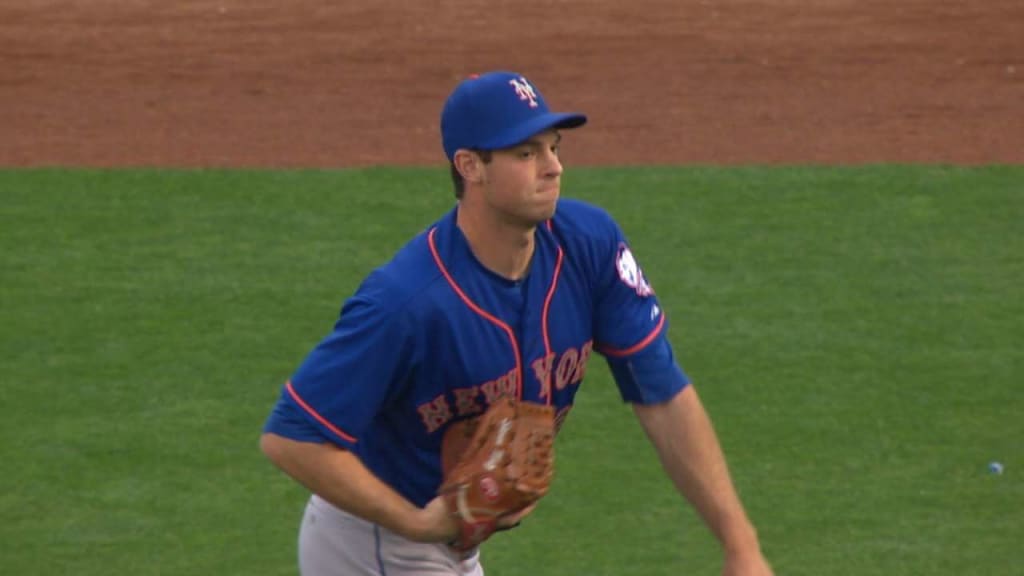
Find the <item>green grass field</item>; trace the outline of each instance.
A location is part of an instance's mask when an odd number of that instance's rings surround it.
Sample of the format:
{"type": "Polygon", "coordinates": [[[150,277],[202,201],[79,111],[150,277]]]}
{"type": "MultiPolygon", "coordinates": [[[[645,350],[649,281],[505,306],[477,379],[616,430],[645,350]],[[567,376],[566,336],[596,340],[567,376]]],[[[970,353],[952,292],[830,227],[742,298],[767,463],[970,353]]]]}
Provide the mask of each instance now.
{"type": "MultiPolygon", "coordinates": [[[[1024,566],[1024,167],[877,167],[856,168],[673,168],[569,170],[563,193],[602,204],[619,219],[673,323],[670,339],[713,416],[738,485],[779,575],[1021,575],[1024,566]],[[987,473],[992,459],[1006,465],[1002,476],[987,473]]],[[[353,171],[0,171],[1,357],[0,573],[10,575],[295,575],[295,537],[305,493],[263,459],[257,447],[258,432],[285,378],[332,325],[341,303],[365,274],[452,204],[445,170],[374,169],[353,171]]],[[[492,539],[483,552],[488,575],[715,575],[720,561],[715,542],[666,480],[629,409],[620,402],[603,362],[596,356],[559,443],[559,470],[552,492],[522,528],[492,539]]]]}

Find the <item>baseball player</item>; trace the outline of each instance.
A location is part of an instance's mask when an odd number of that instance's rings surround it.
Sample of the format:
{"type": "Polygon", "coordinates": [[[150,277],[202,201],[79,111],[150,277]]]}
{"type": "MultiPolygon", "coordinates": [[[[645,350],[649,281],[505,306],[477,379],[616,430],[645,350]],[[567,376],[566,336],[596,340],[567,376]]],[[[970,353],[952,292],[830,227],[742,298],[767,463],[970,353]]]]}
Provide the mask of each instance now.
{"type": "MultiPolygon", "coordinates": [[[[726,576],[770,576],[755,530],[737,497],[715,434],[695,390],[676,361],[666,336],[668,320],[618,224],[604,211],[580,201],[559,198],[562,165],[558,155],[563,132],[586,123],[584,114],[551,112],[538,89],[521,75],[501,70],[461,81],[446,101],[441,116],[442,145],[450,163],[457,201],[452,209],[404,246],[390,261],[372,272],[345,302],[334,328],[311,352],[286,384],[264,427],[260,448],[274,464],[311,491],[299,534],[299,564],[303,576],[389,576],[483,574],[478,549],[459,552],[450,545],[460,533],[450,502],[437,494],[446,472],[442,454],[446,435],[504,397],[550,408],[559,424],[568,416],[593,351],[606,358],[624,401],[631,403],[670,478],[721,542],[726,576]]],[[[514,527],[533,506],[499,518],[493,530],[514,527]]]]}

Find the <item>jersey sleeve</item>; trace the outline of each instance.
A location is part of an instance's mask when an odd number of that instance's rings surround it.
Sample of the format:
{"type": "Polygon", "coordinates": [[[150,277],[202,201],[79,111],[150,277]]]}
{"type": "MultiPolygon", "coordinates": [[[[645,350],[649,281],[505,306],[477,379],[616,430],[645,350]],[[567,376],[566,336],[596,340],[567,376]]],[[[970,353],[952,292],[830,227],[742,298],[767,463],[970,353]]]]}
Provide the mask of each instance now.
{"type": "Polygon", "coordinates": [[[690,382],[676,361],[667,337],[668,320],[650,283],[645,276],[620,227],[608,216],[604,233],[598,242],[595,266],[596,285],[595,306],[595,349],[605,357],[624,401],[645,404],[658,403],[670,399],[690,382]]]}
{"type": "Polygon", "coordinates": [[[283,388],[278,402],[267,421],[263,430],[301,441],[327,440],[345,448],[353,448],[381,409],[409,378],[413,363],[414,334],[403,312],[387,305],[373,291],[362,289],[346,302],[333,331],[312,350],[283,388]]]}

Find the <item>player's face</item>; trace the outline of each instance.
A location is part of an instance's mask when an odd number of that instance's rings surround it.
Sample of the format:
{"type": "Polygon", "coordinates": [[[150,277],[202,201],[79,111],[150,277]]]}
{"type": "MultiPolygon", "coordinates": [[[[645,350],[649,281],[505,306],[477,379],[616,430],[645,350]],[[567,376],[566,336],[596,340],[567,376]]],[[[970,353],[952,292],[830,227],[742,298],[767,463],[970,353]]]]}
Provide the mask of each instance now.
{"type": "Polygon", "coordinates": [[[492,153],[492,161],[486,165],[485,194],[488,206],[511,222],[526,226],[535,226],[553,216],[560,191],[560,179],[563,169],[558,155],[561,136],[556,130],[550,130],[536,135],[519,145],[507,149],[497,150],[492,153]]]}

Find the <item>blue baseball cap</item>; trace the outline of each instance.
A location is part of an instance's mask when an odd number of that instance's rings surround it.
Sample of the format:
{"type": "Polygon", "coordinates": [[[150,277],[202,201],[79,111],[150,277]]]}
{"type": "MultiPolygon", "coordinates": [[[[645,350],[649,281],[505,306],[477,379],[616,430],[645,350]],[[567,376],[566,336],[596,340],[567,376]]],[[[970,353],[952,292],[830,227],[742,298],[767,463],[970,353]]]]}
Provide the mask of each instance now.
{"type": "Polygon", "coordinates": [[[451,161],[458,149],[471,149],[492,150],[510,147],[525,141],[536,134],[552,128],[563,129],[576,128],[586,123],[588,117],[579,113],[555,113],[550,111],[540,92],[521,74],[504,71],[496,71],[468,78],[460,83],[445,102],[441,117],[442,142],[447,158],[451,161]]]}

